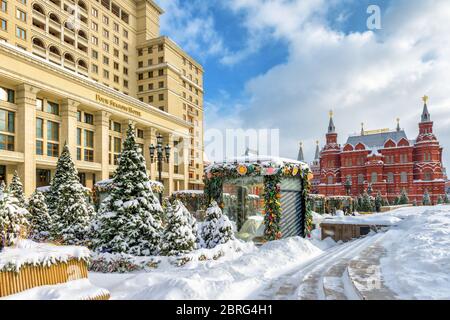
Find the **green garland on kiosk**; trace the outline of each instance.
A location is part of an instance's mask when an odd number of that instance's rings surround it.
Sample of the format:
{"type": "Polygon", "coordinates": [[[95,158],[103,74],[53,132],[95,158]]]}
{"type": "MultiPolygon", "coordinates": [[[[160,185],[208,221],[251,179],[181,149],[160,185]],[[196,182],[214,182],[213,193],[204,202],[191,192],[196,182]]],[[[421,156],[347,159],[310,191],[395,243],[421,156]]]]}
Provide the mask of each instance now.
{"type": "Polygon", "coordinates": [[[265,232],[265,238],[269,241],[281,239],[282,236],[280,223],[281,219],[281,212],[282,212],[280,200],[281,196],[281,189],[280,185],[281,181],[281,177],[278,175],[273,176],[265,176],[264,179],[265,188],[264,192],[265,208],[264,224],[266,225],[265,232]]]}
{"type": "Polygon", "coordinates": [[[223,186],[224,180],[242,177],[249,177],[264,176],[264,189],[265,211],[264,222],[266,226],[265,231],[265,237],[268,241],[280,239],[282,236],[280,223],[282,211],[280,200],[281,196],[281,179],[289,177],[297,177],[301,179],[303,188],[302,195],[302,202],[306,209],[303,235],[309,238],[312,228],[312,212],[308,205],[307,197],[311,186],[310,181],[312,178],[312,174],[308,168],[304,168],[301,164],[285,163],[282,167],[270,162],[260,163],[229,163],[218,165],[212,165],[206,169],[204,181],[205,187],[205,197],[208,204],[214,199],[222,208],[224,207],[223,196],[223,186]]]}

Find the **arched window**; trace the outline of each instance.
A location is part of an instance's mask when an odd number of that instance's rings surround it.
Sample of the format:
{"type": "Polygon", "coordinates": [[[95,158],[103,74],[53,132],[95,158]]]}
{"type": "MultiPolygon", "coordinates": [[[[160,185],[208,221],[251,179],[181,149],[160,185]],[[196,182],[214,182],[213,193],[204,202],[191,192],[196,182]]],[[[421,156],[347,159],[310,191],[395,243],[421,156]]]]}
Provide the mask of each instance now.
{"type": "Polygon", "coordinates": [[[401,183],[407,183],[408,181],[408,177],[406,172],[401,172],[401,183]]]}
{"type": "Polygon", "coordinates": [[[54,46],[50,46],[49,51],[54,54],[59,56],[61,55],[59,50],[58,48],[54,46]]]}
{"type": "Polygon", "coordinates": [[[45,48],[46,50],[45,45],[41,39],[37,38],[33,38],[33,45],[37,46],[45,50],[45,48]]]}
{"type": "Polygon", "coordinates": [[[68,53],[67,52],[64,56],[65,60],[67,60],[71,62],[75,62],[75,61],[72,55],[68,53]]]}
{"type": "Polygon", "coordinates": [[[78,65],[84,68],[87,68],[87,63],[83,60],[79,59],[81,60],[78,60],[78,65]]]}
{"type": "Polygon", "coordinates": [[[329,175],[331,176],[328,176],[328,184],[331,184],[329,185],[334,184],[334,180],[333,176],[329,175]]]}
{"type": "Polygon", "coordinates": [[[371,183],[377,183],[378,178],[378,174],[376,172],[372,172],[371,177],[371,183]]]}
{"type": "Polygon", "coordinates": [[[86,5],[83,1],[79,1],[78,4],[79,7],[85,10],[87,10],[87,6],[86,5]]]}
{"type": "Polygon", "coordinates": [[[358,184],[364,184],[364,176],[363,174],[359,174],[358,177],[358,184]]]}
{"type": "Polygon", "coordinates": [[[35,3],[34,3],[32,7],[34,11],[38,12],[44,15],[45,15],[45,11],[44,10],[39,4],[35,3]]]}
{"type": "Polygon", "coordinates": [[[52,13],[49,15],[49,19],[57,23],[58,24],[60,24],[61,23],[59,18],[56,14],[52,13]]]}
{"type": "Polygon", "coordinates": [[[387,182],[390,183],[394,183],[394,173],[390,172],[387,174],[387,182]]]}

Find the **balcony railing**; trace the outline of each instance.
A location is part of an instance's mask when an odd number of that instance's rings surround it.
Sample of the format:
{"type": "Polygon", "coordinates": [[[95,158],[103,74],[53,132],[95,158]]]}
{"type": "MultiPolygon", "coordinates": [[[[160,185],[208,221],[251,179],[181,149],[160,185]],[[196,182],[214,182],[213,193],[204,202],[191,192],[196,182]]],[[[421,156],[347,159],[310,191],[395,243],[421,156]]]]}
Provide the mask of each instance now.
{"type": "Polygon", "coordinates": [[[75,63],[71,61],[67,60],[64,60],[64,67],[72,70],[75,71],[76,67],[75,69],[75,63]]]}
{"type": "Polygon", "coordinates": [[[46,22],[46,16],[43,14],[34,9],[32,10],[33,14],[33,18],[35,18],[45,24],[46,22]]]}
{"type": "Polygon", "coordinates": [[[56,63],[60,65],[61,63],[61,56],[56,54],[52,52],[49,52],[49,60],[56,63]]]}
{"type": "Polygon", "coordinates": [[[46,58],[46,50],[43,48],[37,45],[33,44],[33,53],[44,58],[46,58]]]}
{"type": "Polygon", "coordinates": [[[49,20],[49,25],[50,25],[59,30],[61,29],[61,23],[60,23],[54,20],[50,19],[49,20]]]}
{"type": "Polygon", "coordinates": [[[73,38],[71,39],[75,39],[75,32],[72,30],[66,27],[64,27],[64,35],[73,38]]]}

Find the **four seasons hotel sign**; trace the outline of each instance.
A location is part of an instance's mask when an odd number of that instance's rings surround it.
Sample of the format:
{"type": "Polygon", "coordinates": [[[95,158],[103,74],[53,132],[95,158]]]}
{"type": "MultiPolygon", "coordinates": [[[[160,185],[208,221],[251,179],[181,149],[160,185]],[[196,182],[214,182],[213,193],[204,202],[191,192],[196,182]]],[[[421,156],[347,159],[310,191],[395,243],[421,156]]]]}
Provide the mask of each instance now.
{"type": "Polygon", "coordinates": [[[127,112],[133,115],[141,117],[141,112],[136,110],[133,108],[117,102],[111,99],[105,97],[98,94],[97,93],[95,98],[97,102],[101,103],[104,105],[109,106],[122,111],[127,112]]]}

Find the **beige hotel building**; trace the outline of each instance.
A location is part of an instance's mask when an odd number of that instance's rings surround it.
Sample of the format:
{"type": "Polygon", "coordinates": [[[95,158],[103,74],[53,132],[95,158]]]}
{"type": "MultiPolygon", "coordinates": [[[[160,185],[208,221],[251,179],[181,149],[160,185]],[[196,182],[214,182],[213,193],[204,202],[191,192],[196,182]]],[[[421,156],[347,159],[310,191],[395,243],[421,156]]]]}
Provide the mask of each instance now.
{"type": "Polygon", "coordinates": [[[90,189],[98,181],[112,177],[129,121],[136,125],[138,143],[142,146],[151,179],[157,180],[156,164],[150,164],[149,146],[156,143],[156,136],[160,133],[172,148],[169,164],[164,165],[162,176],[167,194],[177,190],[202,188],[203,160],[203,68],[169,38],[160,35],[159,18],[163,11],[153,0],[0,0],[0,179],[8,183],[16,169],[24,184],[26,194],[30,195],[37,187],[49,185],[62,147],[67,142],[80,175],[81,182],[90,189]]]}

